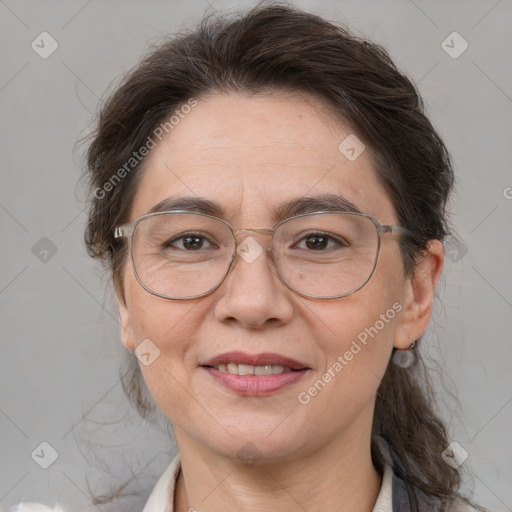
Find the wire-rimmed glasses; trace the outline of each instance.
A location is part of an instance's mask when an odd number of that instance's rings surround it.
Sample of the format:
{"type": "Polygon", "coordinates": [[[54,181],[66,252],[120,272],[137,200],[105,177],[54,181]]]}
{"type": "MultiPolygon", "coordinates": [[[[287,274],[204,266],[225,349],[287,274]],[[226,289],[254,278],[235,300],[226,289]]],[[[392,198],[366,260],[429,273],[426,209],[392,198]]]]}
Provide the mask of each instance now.
{"type": "Polygon", "coordinates": [[[289,289],[303,296],[320,299],[340,298],[358,291],[369,281],[376,267],[381,243],[381,236],[386,233],[403,236],[409,233],[404,227],[392,225],[383,225],[370,215],[351,212],[328,212],[322,211],[297,215],[283,220],[270,229],[234,229],[227,221],[210,215],[182,210],[173,210],[143,215],[132,222],[115,227],[114,238],[129,238],[129,251],[135,276],[142,287],[151,294],[168,299],[184,300],[206,296],[219,287],[235,263],[237,254],[247,262],[254,260],[265,252],[254,238],[247,244],[248,236],[239,244],[236,239],[241,234],[271,235],[273,240],[267,249],[279,276],[289,289]]]}

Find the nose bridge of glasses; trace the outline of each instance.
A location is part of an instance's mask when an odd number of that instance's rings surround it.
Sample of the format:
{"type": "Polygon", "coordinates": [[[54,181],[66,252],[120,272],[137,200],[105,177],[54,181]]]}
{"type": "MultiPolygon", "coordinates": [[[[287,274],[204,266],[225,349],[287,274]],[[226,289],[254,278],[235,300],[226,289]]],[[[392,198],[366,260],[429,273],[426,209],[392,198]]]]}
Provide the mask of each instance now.
{"type": "Polygon", "coordinates": [[[270,240],[271,243],[267,245],[262,243],[262,245],[266,245],[266,250],[270,253],[272,253],[272,248],[273,236],[276,230],[269,228],[246,228],[240,229],[233,230],[233,235],[235,239],[236,245],[240,244],[248,237],[244,237],[242,241],[238,240],[239,235],[249,235],[253,234],[260,235],[266,235],[272,237],[270,240]]]}
{"type": "Polygon", "coordinates": [[[253,233],[260,234],[264,234],[272,236],[274,234],[275,230],[270,228],[245,228],[243,229],[232,230],[234,235],[236,237],[241,234],[253,233]]]}

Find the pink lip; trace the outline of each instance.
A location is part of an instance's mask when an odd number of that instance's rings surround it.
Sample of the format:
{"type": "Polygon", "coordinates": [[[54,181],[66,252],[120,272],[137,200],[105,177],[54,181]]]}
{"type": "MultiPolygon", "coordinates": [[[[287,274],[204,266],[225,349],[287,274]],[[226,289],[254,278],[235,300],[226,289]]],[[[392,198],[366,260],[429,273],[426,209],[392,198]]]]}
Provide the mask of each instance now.
{"type": "Polygon", "coordinates": [[[201,363],[201,366],[217,366],[221,364],[236,363],[257,366],[271,365],[287,367],[293,370],[299,370],[308,369],[307,365],[290,358],[273,353],[264,353],[252,355],[239,351],[231,351],[233,352],[224,353],[214,357],[206,362],[201,363]]]}
{"type": "Polygon", "coordinates": [[[251,375],[242,376],[221,371],[211,367],[204,367],[216,381],[234,391],[247,396],[261,396],[270,394],[292,384],[305,375],[308,369],[304,369],[285,373],[259,376],[251,375]]]}
{"type": "Polygon", "coordinates": [[[263,353],[253,355],[238,351],[234,351],[221,354],[210,359],[201,365],[217,382],[238,393],[249,396],[257,396],[268,395],[294,383],[304,376],[309,369],[306,365],[295,360],[275,353],[263,353]],[[281,366],[294,370],[278,374],[255,376],[257,375],[245,375],[243,376],[221,371],[212,367],[229,363],[236,363],[257,366],[271,365],[276,366],[281,366]]]}

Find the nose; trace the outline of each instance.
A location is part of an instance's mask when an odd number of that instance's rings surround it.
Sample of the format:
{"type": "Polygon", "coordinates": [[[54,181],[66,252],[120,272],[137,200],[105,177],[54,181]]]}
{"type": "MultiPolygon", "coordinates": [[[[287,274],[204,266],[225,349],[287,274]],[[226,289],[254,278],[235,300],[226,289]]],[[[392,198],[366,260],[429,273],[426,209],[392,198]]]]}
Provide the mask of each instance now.
{"type": "Polygon", "coordinates": [[[269,250],[265,250],[259,242],[252,236],[247,236],[243,239],[240,238],[235,259],[228,275],[217,291],[221,296],[215,307],[215,316],[219,321],[226,322],[239,323],[245,327],[254,329],[261,328],[266,324],[283,325],[290,321],[294,313],[293,300],[293,293],[281,280],[276,270],[269,250]]]}

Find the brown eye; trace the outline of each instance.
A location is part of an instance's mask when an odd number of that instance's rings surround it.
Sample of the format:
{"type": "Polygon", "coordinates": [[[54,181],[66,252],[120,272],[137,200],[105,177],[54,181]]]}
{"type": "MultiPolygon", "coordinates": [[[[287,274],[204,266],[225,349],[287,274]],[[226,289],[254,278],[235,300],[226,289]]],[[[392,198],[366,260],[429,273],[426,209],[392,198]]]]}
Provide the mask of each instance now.
{"type": "Polygon", "coordinates": [[[207,249],[216,247],[208,241],[206,237],[200,235],[194,234],[186,234],[168,241],[165,245],[166,248],[173,249],[182,249],[188,251],[196,251],[202,249],[207,249]]]}
{"type": "Polygon", "coordinates": [[[310,237],[306,239],[306,245],[308,248],[313,250],[324,249],[327,247],[328,243],[328,237],[316,235],[310,237]]]}
{"type": "Polygon", "coordinates": [[[345,247],[348,245],[341,240],[326,233],[313,233],[303,237],[296,245],[296,247],[302,249],[306,248],[313,251],[321,251],[327,249],[331,249],[337,247],[345,247]]]}

